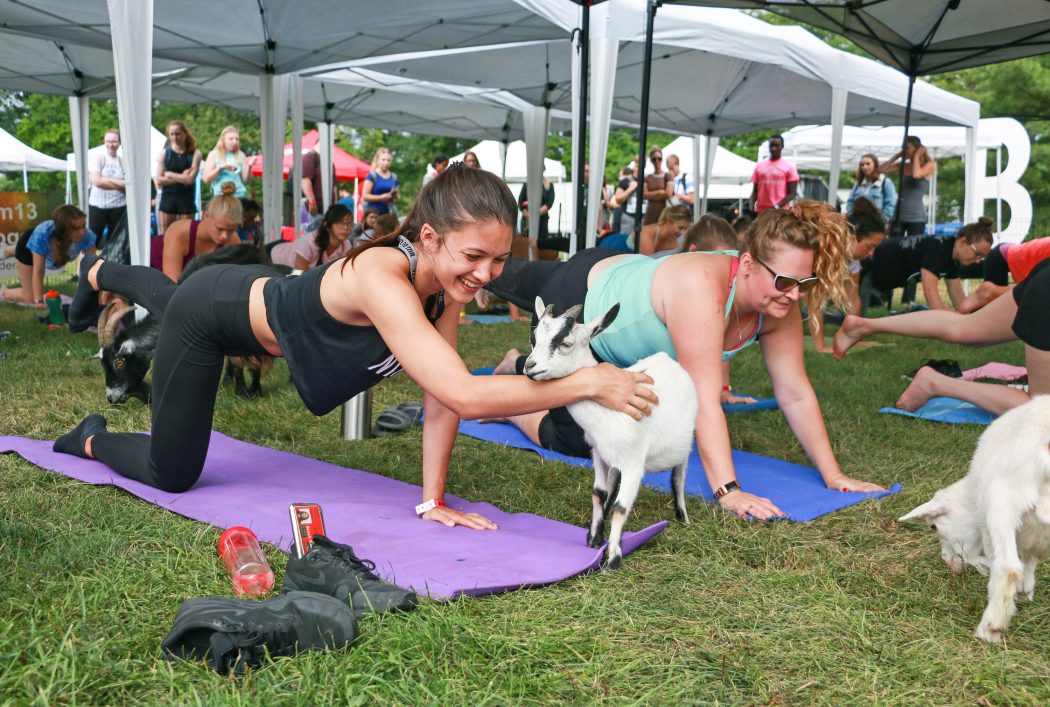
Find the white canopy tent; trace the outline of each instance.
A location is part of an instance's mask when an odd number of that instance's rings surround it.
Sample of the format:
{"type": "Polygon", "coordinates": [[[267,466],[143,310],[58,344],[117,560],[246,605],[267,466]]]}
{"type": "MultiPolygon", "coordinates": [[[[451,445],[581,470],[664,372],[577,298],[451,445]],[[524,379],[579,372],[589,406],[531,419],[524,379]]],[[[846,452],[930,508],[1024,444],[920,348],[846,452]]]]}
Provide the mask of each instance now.
{"type": "Polygon", "coordinates": [[[26,171],[47,172],[57,172],[66,171],[66,164],[63,160],[51,157],[26,145],[9,133],[0,128],[0,172],[22,172],[26,171]]]}
{"type": "MultiPolygon", "coordinates": [[[[527,180],[526,144],[522,139],[511,142],[505,146],[499,142],[485,139],[469,149],[477,155],[482,168],[495,174],[510,183],[521,183],[527,180]],[[506,156],[504,160],[504,147],[506,147],[506,156]]],[[[557,160],[544,158],[543,176],[552,181],[566,181],[566,168],[557,160]]],[[[452,162],[463,161],[464,152],[450,158],[452,162]]]]}
{"type": "Polygon", "coordinates": [[[679,158],[681,174],[685,175],[687,183],[693,183],[696,193],[693,206],[695,220],[707,211],[708,198],[721,199],[731,198],[738,200],[750,196],[750,183],[756,163],[718,146],[718,138],[709,136],[704,139],[682,136],[662,148],[666,165],[667,156],[674,154],[679,158]],[[719,189],[715,194],[711,190],[712,184],[731,189],[719,189]]]}
{"type": "MultiPolygon", "coordinates": [[[[1030,139],[1023,125],[1012,118],[986,118],[979,121],[974,140],[976,148],[974,201],[979,215],[983,210],[983,202],[991,200],[996,203],[997,241],[1018,242],[1024,239],[1032,223],[1033,207],[1030,194],[1019,182],[1029,163],[1031,152],[1030,139]],[[996,154],[996,169],[990,174],[986,174],[987,155],[990,150],[996,154]],[[1010,205],[1010,221],[1005,228],[1002,224],[1002,205],[1004,201],[1010,205]],[[1003,164],[1004,147],[1009,161],[1003,164]]],[[[838,167],[847,172],[856,171],[861,155],[872,153],[883,162],[899,150],[903,136],[903,127],[848,127],[844,129],[838,167]]],[[[799,126],[783,133],[785,143],[784,156],[801,169],[830,170],[832,157],[830,146],[831,125],[799,126]]],[[[935,158],[967,155],[966,129],[955,126],[925,126],[910,133],[919,137],[935,158]]],[[[768,141],[759,147],[759,159],[768,158],[768,141]]]]}
{"type": "MultiPolygon", "coordinates": [[[[221,6],[222,21],[208,22],[202,18],[216,17],[217,5],[203,0],[184,0],[154,5],[153,0],[32,0],[28,2],[0,0],[0,26],[6,32],[114,52],[114,75],[123,139],[134,159],[128,165],[129,224],[133,262],[144,263],[147,256],[149,155],[138,147],[148,144],[150,81],[154,57],[192,66],[209,66],[258,76],[257,92],[265,137],[264,154],[272,162],[264,170],[267,229],[273,232],[280,213],[279,188],[279,160],[289,96],[298,90],[286,74],[322,64],[397,51],[416,51],[562,36],[562,30],[511,0],[447,0],[437,5],[424,5],[412,0],[388,0],[379,13],[359,2],[334,3],[312,0],[290,3],[279,0],[231,0],[221,6]],[[230,27],[236,27],[241,43],[231,43],[230,27]]],[[[85,134],[86,94],[78,88],[71,103],[75,150],[86,160],[85,134]]]]}
{"type": "MultiPolygon", "coordinates": [[[[775,27],[738,12],[697,8],[665,8],[658,17],[649,126],[677,133],[718,136],[797,122],[803,114],[824,121],[831,115],[833,103],[838,106],[837,119],[843,123],[865,123],[878,114],[885,123],[901,122],[908,81],[903,75],[877,63],[831,49],[801,28],[775,27]],[[687,81],[701,75],[704,82],[687,81]]],[[[573,55],[570,41],[561,40],[418,55],[377,58],[353,62],[389,73],[428,80],[449,80],[510,91],[533,104],[572,109],[573,55]]],[[[592,8],[592,75],[590,152],[593,172],[603,167],[609,118],[632,124],[639,120],[643,0],[613,0],[592,8]]],[[[923,83],[917,87],[916,112],[918,122],[975,125],[979,112],[978,104],[923,83]]],[[[577,10],[571,3],[518,0],[570,31],[577,26],[577,10]]],[[[596,210],[598,183],[594,183],[588,203],[596,210]]],[[[597,212],[588,215],[588,223],[597,221],[597,212]]]]}

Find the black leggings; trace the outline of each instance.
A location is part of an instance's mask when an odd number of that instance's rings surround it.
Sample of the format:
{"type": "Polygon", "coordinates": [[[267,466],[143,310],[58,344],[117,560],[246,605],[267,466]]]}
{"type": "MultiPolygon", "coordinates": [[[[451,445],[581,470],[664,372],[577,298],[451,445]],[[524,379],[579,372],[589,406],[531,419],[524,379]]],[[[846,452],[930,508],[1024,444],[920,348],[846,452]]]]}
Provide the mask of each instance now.
{"type": "Polygon", "coordinates": [[[171,493],[188,490],[200,477],[209,445],[214,406],[226,355],[268,355],[252,333],[247,307],[250,288],[255,279],[275,274],[263,266],[219,265],[203,268],[178,286],[160,271],[152,268],[104,262],[97,274],[99,289],[114,291],[145,307],[162,322],[153,362],[151,435],[105,432],[94,435],[91,455],[122,475],[171,493]]]}
{"type": "MultiPolygon", "coordinates": [[[[564,263],[556,261],[533,261],[509,260],[501,276],[486,287],[492,293],[530,311],[534,311],[534,302],[537,295],[558,314],[577,304],[583,304],[587,293],[587,278],[593,266],[600,261],[623,253],[609,248],[592,248],[581,251],[564,263]]],[[[539,425],[539,440],[542,447],[563,454],[580,457],[590,457],[591,449],[584,437],[583,431],[564,407],[550,409],[539,425]]],[[[524,362],[524,356],[516,364],[517,372],[522,374],[524,362]]],[[[533,327],[537,318],[534,312],[533,327]]]]}

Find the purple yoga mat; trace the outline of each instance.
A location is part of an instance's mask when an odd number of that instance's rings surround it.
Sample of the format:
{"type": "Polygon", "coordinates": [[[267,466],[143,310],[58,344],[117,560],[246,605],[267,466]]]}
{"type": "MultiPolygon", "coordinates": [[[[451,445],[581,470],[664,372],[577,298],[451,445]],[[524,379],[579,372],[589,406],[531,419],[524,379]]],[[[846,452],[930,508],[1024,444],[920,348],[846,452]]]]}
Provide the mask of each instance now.
{"type": "MultiPolygon", "coordinates": [[[[479,513],[499,524],[499,531],[476,531],[460,527],[450,528],[417,518],[413,507],[422,500],[420,487],[385,477],[255,445],[213,431],[205,469],[196,486],[182,494],[167,493],[117,475],[102,463],[52,452],[52,442],[9,436],[0,438],[0,453],[14,452],[36,465],[94,485],[112,485],[175,513],[222,528],[238,525],[250,526],[261,540],[288,549],[292,539],[288,507],[292,502],[314,502],[322,505],[327,532],[333,540],[350,544],[361,558],[373,559],[382,578],[441,601],[462,594],[475,596],[556,582],[598,567],[602,551],[586,547],[586,529],[527,513],[508,514],[487,503],[471,503],[454,496],[445,496],[449,507],[479,513]]],[[[625,555],[662,531],[668,524],[663,521],[643,530],[623,535],[622,548],[625,555]]],[[[580,499],[581,507],[590,508],[590,497],[580,499]]]]}

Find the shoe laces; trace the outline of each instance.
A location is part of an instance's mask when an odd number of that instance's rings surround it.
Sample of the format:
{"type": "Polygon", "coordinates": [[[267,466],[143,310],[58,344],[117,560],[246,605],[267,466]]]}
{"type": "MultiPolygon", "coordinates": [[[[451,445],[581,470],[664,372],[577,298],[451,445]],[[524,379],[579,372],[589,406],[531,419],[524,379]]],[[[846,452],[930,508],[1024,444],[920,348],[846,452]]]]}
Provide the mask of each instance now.
{"type": "MultiPolygon", "coordinates": [[[[379,578],[373,573],[376,568],[375,563],[366,559],[358,558],[349,547],[342,545],[338,545],[334,544],[329,547],[325,547],[326,553],[334,563],[341,567],[348,569],[354,572],[366,574],[375,579],[379,578]]],[[[322,556],[319,552],[318,559],[322,556]]]]}
{"type": "Polygon", "coordinates": [[[267,648],[273,657],[286,655],[293,651],[296,644],[296,634],[290,621],[277,621],[264,624],[234,621],[227,619],[220,619],[219,624],[231,646],[236,649],[236,653],[230,652],[219,658],[219,669],[221,673],[233,672],[242,673],[247,666],[255,666],[262,658],[267,648]]]}

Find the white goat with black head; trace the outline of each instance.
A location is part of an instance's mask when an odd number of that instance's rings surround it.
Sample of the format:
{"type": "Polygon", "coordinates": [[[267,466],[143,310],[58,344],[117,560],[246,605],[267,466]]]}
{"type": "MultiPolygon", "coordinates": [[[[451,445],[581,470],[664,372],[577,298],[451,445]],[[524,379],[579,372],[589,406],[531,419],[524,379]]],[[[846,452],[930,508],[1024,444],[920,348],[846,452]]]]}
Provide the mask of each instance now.
{"type": "MultiPolygon", "coordinates": [[[[607,408],[591,400],[582,400],[567,406],[572,417],[580,425],[591,448],[595,479],[593,489],[593,514],[587,541],[589,546],[597,547],[602,543],[605,518],[611,512],[609,540],[602,566],[612,569],[619,567],[622,557],[620,542],[623,525],[635,500],[645,472],[672,469],[672,486],[677,518],[687,524],[684,487],[686,464],[691,450],[698,405],[693,381],[682,367],[665,353],[657,353],[634,364],[627,370],[643,372],[654,378],[653,388],[660,401],[651,414],[638,422],[626,413],[607,408]]],[[[557,379],[598,363],[589,346],[591,340],[614,321],[620,306],[616,303],[604,315],[584,324],[577,322],[583,308],[576,304],[558,317],[538,296],[535,303],[538,322],[532,334],[532,351],[525,362],[524,373],[534,380],[557,379]]]]}
{"type": "Polygon", "coordinates": [[[987,606],[974,636],[991,643],[1000,642],[1016,609],[1015,598],[1018,593],[1033,600],[1036,564],[1050,553],[1050,396],[1037,396],[1027,403],[1003,414],[982,434],[970,465],[969,473],[962,480],[936,492],[933,499],[901,517],[900,521],[921,520],[939,535],[941,557],[953,572],[962,573],[968,564],[989,577],[987,606]]]}

